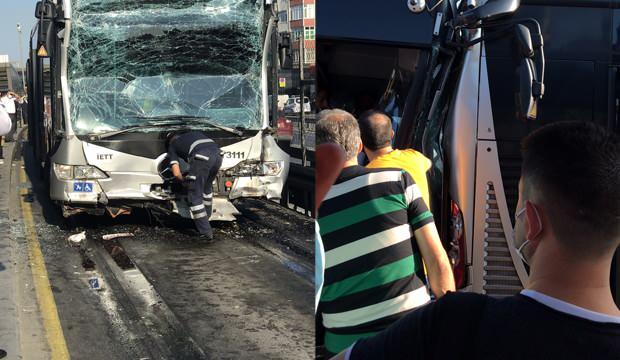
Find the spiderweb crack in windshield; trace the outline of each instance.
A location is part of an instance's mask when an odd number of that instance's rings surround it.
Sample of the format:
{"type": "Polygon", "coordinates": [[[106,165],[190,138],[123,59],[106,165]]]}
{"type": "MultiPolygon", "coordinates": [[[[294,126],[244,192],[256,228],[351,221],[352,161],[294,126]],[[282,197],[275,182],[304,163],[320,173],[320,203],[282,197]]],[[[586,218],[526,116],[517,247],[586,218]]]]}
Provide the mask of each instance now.
{"type": "Polygon", "coordinates": [[[256,129],[261,127],[261,102],[260,83],[263,34],[262,1],[252,0],[72,0],[73,15],[68,54],[69,62],[68,75],[71,94],[71,120],[74,131],[78,134],[100,133],[153,122],[158,118],[174,116],[203,117],[221,125],[256,129]]]}

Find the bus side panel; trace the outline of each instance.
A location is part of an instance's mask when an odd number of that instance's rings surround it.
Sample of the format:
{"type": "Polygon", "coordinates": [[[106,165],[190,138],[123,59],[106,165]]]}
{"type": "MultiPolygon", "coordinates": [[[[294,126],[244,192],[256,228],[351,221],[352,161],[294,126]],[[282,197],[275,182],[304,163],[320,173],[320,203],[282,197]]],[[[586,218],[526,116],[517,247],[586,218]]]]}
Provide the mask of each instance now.
{"type": "Polygon", "coordinates": [[[498,143],[500,162],[510,213],[513,217],[517,199],[516,188],[520,174],[520,142],[522,138],[535,129],[552,122],[572,120],[593,121],[607,126],[607,102],[608,90],[607,75],[610,56],[611,14],[609,9],[597,8],[539,6],[522,5],[514,18],[533,17],[540,22],[543,34],[546,63],[545,76],[545,93],[538,110],[538,120],[524,124],[515,117],[514,90],[517,85],[515,64],[511,50],[515,48],[512,37],[487,43],[487,61],[489,72],[490,89],[496,138],[498,143]]]}
{"type": "MultiPolygon", "coordinates": [[[[541,24],[546,62],[545,77],[545,93],[538,109],[538,120],[524,124],[515,117],[514,90],[517,86],[516,65],[512,51],[515,47],[514,40],[510,37],[491,42],[486,44],[492,111],[500,166],[508,210],[513,220],[517,199],[517,188],[521,165],[520,142],[526,135],[545,124],[569,120],[592,121],[618,131],[617,110],[618,96],[616,92],[618,72],[615,63],[619,63],[620,56],[612,57],[612,44],[620,43],[620,11],[607,8],[529,5],[523,3],[513,18],[536,18],[541,24]]],[[[620,301],[620,286],[617,267],[611,270],[616,301],[620,301]]],[[[613,45],[613,49],[618,50],[620,46],[613,45]]]]}

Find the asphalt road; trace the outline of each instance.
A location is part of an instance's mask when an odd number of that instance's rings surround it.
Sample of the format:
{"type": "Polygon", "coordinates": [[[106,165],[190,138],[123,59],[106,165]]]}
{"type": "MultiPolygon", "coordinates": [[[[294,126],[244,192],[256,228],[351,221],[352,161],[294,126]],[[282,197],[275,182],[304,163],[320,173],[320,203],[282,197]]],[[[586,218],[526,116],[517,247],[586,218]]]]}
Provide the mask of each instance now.
{"type": "Polygon", "coordinates": [[[70,358],[80,359],[311,359],[314,353],[314,320],[313,315],[312,250],[313,222],[304,216],[263,200],[245,200],[235,203],[243,214],[236,222],[214,224],[215,240],[207,244],[185,233],[191,223],[168,218],[162,223],[144,210],[115,219],[80,215],[69,220],[64,219],[50,201],[44,184],[25,144],[22,152],[17,148],[11,173],[11,189],[20,190],[12,192],[10,202],[11,235],[14,240],[17,284],[16,304],[21,315],[19,328],[22,359],[49,358],[56,344],[49,330],[53,317],[45,313],[44,297],[33,282],[32,239],[28,239],[28,216],[32,217],[32,234],[40,247],[61,329],[55,338],[60,342],[64,339],[70,358]],[[101,235],[127,232],[135,236],[110,241],[103,240],[101,235]],[[66,238],[84,231],[87,238],[78,244],[71,244],[66,238]],[[89,280],[95,277],[102,287],[101,291],[92,289],[89,280]],[[28,207],[28,214],[18,209],[28,207]]]}

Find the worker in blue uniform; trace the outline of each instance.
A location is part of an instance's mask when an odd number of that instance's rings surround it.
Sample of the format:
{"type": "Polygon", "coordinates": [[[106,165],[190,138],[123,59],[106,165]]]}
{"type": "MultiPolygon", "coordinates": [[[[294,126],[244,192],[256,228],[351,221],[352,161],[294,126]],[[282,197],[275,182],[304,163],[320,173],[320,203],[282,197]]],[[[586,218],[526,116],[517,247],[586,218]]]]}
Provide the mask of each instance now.
{"type": "Polygon", "coordinates": [[[201,131],[187,131],[169,134],[167,147],[172,173],[179,181],[186,183],[188,191],[188,197],[191,216],[201,236],[209,240],[213,238],[213,232],[209,222],[212,211],[213,201],[213,192],[212,188],[213,182],[222,164],[222,158],[218,145],[201,131]],[[180,159],[186,161],[190,167],[187,175],[183,177],[179,164],[180,159]]]}

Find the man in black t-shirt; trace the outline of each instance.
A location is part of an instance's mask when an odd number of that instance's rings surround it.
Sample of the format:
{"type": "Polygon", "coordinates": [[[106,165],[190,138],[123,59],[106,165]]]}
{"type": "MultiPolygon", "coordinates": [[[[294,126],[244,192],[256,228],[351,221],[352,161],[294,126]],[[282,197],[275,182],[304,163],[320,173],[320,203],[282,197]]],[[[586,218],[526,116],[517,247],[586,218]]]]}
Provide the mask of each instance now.
{"type": "Polygon", "coordinates": [[[516,296],[499,299],[477,294],[452,293],[402,318],[387,329],[373,337],[359,340],[335,359],[620,359],[620,311],[612,298],[609,281],[612,258],[620,243],[620,138],[591,123],[562,122],[546,126],[529,135],[523,142],[523,160],[515,225],[514,244],[523,260],[530,264],[530,274],[526,289],[516,296]]]}

